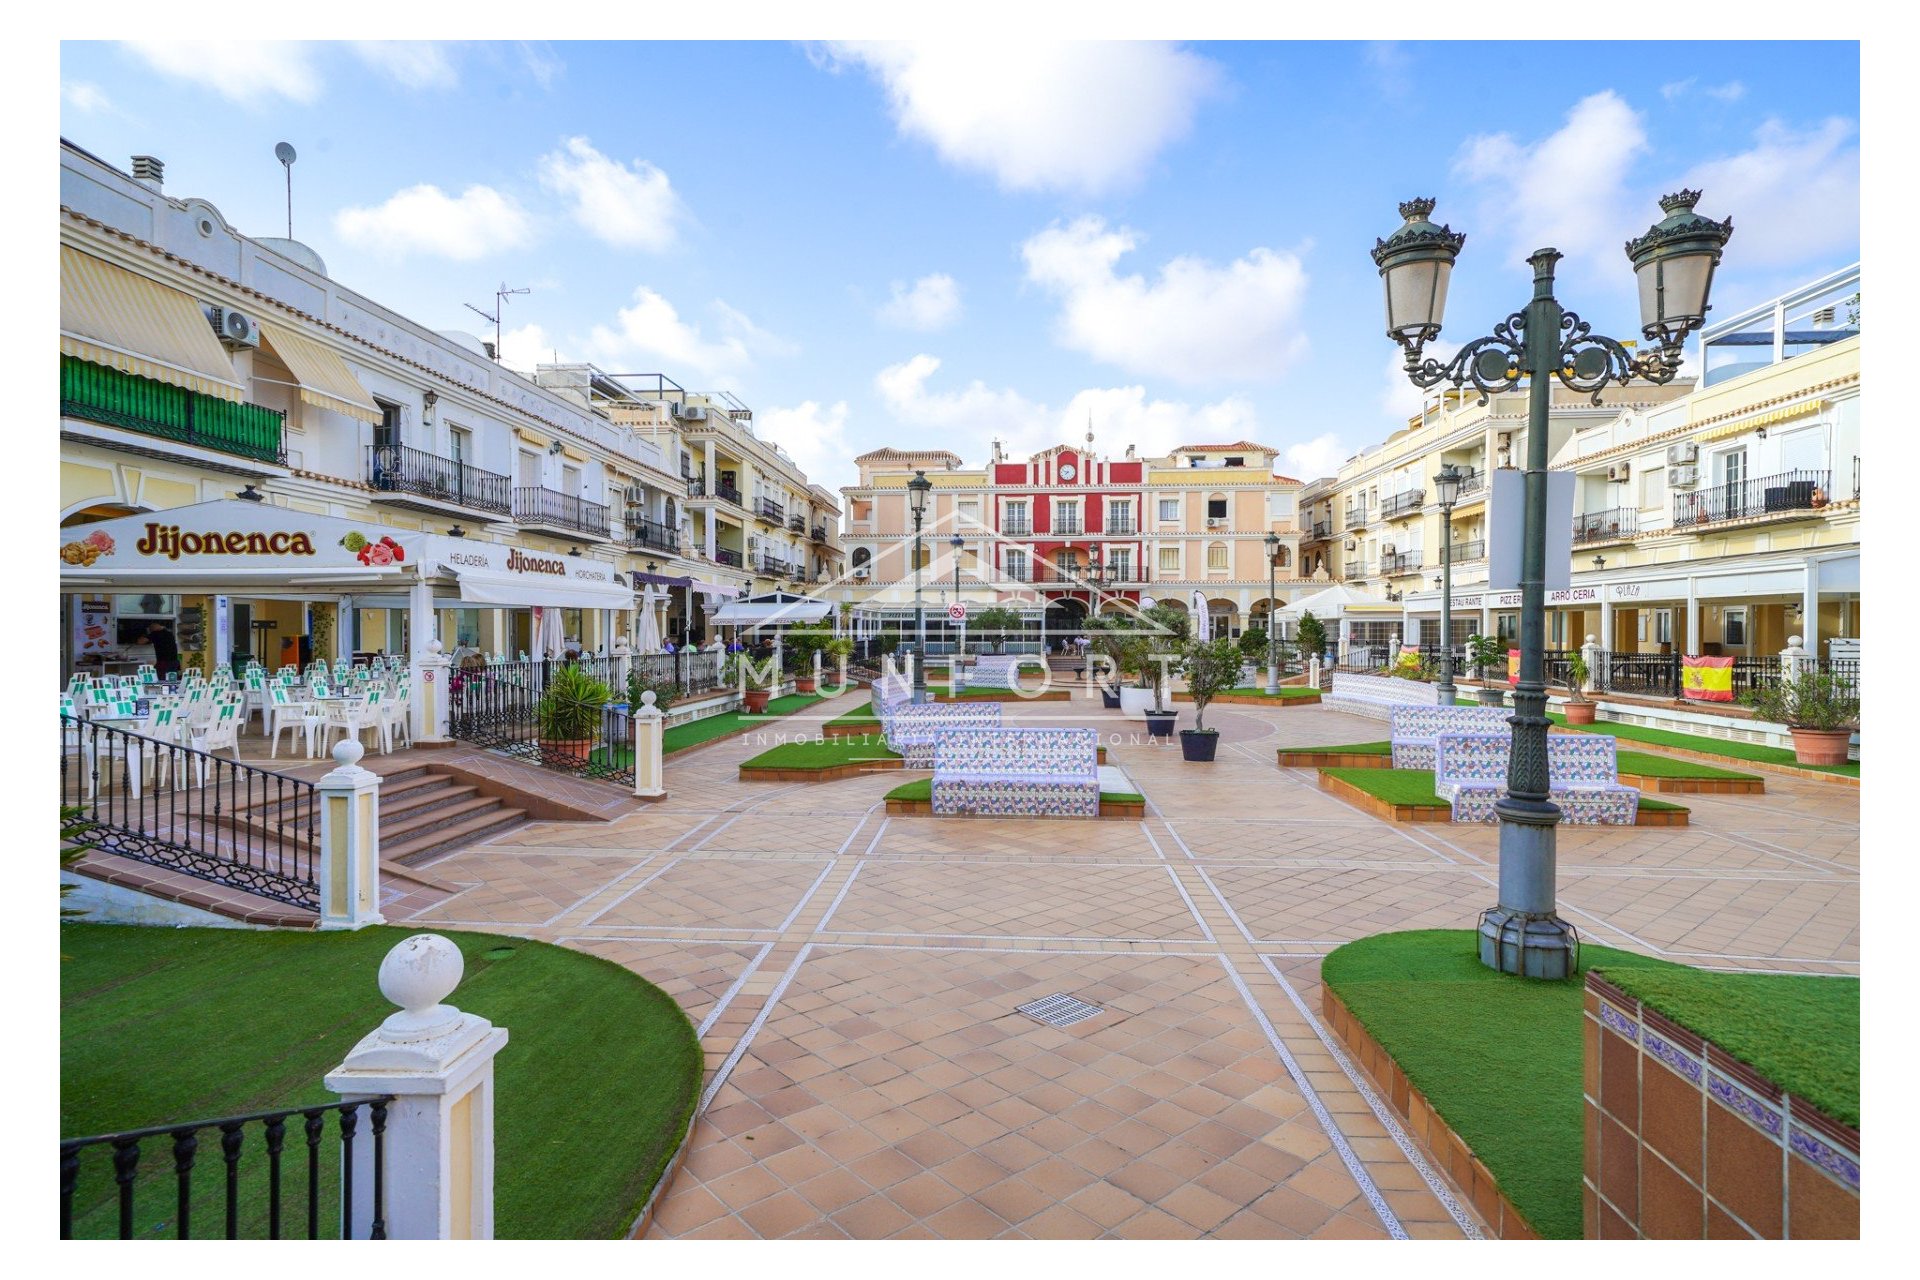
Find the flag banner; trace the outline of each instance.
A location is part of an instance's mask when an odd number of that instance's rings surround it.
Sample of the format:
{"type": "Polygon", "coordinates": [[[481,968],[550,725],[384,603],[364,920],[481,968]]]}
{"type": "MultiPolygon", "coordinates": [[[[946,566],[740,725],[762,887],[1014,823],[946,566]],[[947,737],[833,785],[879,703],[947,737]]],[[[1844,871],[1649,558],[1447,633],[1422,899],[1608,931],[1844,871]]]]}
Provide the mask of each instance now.
{"type": "Polygon", "coordinates": [[[1507,678],[1510,685],[1517,685],[1520,671],[1520,649],[1508,649],[1507,654],[1507,678]]]}
{"type": "Polygon", "coordinates": [[[1683,691],[1685,699],[1724,702],[1735,701],[1732,686],[1734,658],[1730,656],[1719,657],[1688,655],[1683,658],[1683,691]]]}

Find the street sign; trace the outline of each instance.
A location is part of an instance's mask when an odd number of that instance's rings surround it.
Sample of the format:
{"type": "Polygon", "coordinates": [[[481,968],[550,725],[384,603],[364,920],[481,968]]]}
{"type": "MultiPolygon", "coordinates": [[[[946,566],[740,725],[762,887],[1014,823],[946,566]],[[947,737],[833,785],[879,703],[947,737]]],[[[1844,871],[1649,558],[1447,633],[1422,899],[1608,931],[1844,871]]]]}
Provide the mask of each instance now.
{"type": "Polygon", "coordinates": [[[950,620],[956,622],[964,622],[967,616],[967,611],[965,605],[958,603],[952,603],[947,608],[947,614],[950,620]]]}

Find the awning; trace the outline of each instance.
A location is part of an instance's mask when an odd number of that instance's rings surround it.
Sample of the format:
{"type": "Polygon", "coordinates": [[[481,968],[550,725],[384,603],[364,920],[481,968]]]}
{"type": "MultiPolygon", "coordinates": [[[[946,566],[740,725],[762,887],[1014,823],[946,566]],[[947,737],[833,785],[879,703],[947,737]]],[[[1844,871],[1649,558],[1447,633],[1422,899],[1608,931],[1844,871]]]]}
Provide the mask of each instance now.
{"type": "Polygon", "coordinates": [[[342,358],[318,342],[269,322],[262,321],[260,327],[263,340],[293,375],[299,385],[301,399],[305,402],[377,425],[383,421],[383,415],[342,358]]]}
{"type": "Polygon", "coordinates": [[[244,401],[247,392],[235,378],[233,363],[215,335],[199,303],[193,297],[71,247],[61,245],[61,354],[231,401],[244,401]]]}
{"type": "Polygon", "coordinates": [[[772,623],[783,624],[814,622],[825,618],[832,607],[827,601],[807,600],[777,603],[737,601],[723,605],[710,620],[717,625],[750,626],[772,623]]]}
{"type": "Polygon", "coordinates": [[[692,578],[682,576],[678,577],[651,573],[635,570],[629,575],[636,584],[648,584],[676,588],[685,588],[692,584],[692,578]]]}
{"type": "Polygon", "coordinates": [[[634,597],[630,588],[575,579],[494,573],[468,568],[456,568],[461,605],[480,606],[596,608],[630,610],[634,607],[634,597]]]}
{"type": "Polygon", "coordinates": [[[690,584],[695,591],[708,598],[729,601],[736,599],[741,594],[741,588],[735,585],[709,583],[696,579],[689,579],[690,584]]]}

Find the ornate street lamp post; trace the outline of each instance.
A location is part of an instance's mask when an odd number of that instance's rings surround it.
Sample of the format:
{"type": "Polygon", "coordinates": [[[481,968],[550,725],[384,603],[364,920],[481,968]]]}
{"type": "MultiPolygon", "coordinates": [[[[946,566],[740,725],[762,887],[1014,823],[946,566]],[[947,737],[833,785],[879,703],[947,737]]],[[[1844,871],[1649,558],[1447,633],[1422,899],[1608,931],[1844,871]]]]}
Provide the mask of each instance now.
{"type": "Polygon", "coordinates": [[[1438,694],[1440,705],[1453,706],[1456,700],[1451,632],[1451,510],[1456,503],[1464,477],[1451,462],[1443,464],[1434,481],[1442,516],[1441,534],[1442,548],[1441,642],[1442,664],[1438,694]]]}
{"type": "Polygon", "coordinates": [[[922,572],[922,525],[926,503],[932,484],[923,470],[916,470],[914,477],[907,484],[914,529],[913,557],[914,561],[914,597],[916,620],[916,647],[910,699],[915,703],[924,703],[926,699],[925,666],[927,654],[922,572]]]}
{"type": "MultiPolygon", "coordinates": [[[[957,533],[950,538],[953,560],[953,602],[957,604],[961,603],[960,592],[960,573],[962,552],[964,545],[964,538],[957,533]]],[[[955,648],[950,662],[956,670],[962,656],[959,640],[956,636],[955,648]]],[[[948,626],[953,625],[950,618],[948,626]]]]}
{"type": "Polygon", "coordinates": [[[1279,678],[1277,664],[1277,631],[1276,606],[1277,560],[1280,541],[1278,535],[1270,531],[1265,540],[1269,565],[1269,594],[1267,599],[1268,607],[1266,618],[1268,634],[1267,676],[1265,690],[1268,696],[1279,696],[1279,678]]]}
{"type": "Polygon", "coordinates": [[[1701,193],[1683,190],[1660,200],[1665,218],[1625,247],[1639,282],[1643,334],[1656,348],[1637,355],[1561,307],[1552,290],[1558,251],[1547,247],[1533,253],[1534,294],[1526,310],[1510,314],[1490,335],[1469,341],[1447,362],[1422,357],[1423,345],[1439,335],[1452,266],[1466,237],[1428,220],[1435,201],[1417,198],[1399,206],[1405,224],[1371,251],[1385,285],[1388,336],[1403,346],[1408,379],[1423,390],[1446,381],[1457,387],[1471,381],[1482,402],[1528,377],[1529,405],[1521,582],[1520,666],[1505,794],[1496,802],[1500,850],[1498,904],[1479,918],[1480,959],[1491,968],[1534,977],[1561,979],[1574,972],[1577,935],[1555,912],[1555,826],[1561,814],[1549,796],[1544,658],[1548,432],[1551,384],[1555,379],[1599,403],[1604,387],[1637,378],[1664,385],[1678,374],[1685,337],[1704,323],[1713,272],[1732,230],[1731,219],[1717,223],[1693,212],[1701,193]]]}

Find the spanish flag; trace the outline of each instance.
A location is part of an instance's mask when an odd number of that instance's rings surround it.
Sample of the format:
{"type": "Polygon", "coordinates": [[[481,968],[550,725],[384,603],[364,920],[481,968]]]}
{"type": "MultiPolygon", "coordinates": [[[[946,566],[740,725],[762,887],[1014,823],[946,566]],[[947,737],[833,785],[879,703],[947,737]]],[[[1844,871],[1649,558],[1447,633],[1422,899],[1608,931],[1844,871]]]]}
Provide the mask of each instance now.
{"type": "Polygon", "coordinates": [[[1734,657],[1730,656],[1718,657],[1688,655],[1683,658],[1683,691],[1685,699],[1725,702],[1734,701],[1732,685],[1734,657]]]}
{"type": "Polygon", "coordinates": [[[1520,650],[1516,648],[1507,650],[1507,677],[1510,685],[1517,685],[1520,671],[1520,650]]]}

